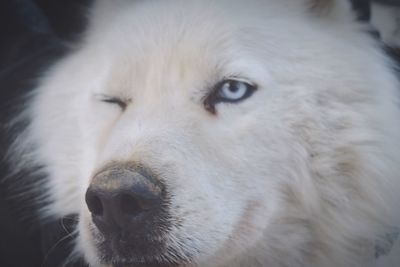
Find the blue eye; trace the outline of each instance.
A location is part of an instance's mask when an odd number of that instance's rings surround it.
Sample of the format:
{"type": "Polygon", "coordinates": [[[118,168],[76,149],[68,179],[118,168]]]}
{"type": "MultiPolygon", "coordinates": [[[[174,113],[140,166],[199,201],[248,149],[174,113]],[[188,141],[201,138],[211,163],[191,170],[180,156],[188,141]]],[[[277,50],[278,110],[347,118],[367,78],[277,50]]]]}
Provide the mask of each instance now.
{"type": "Polygon", "coordinates": [[[251,96],[257,88],[256,86],[246,82],[237,80],[224,80],[216,85],[212,93],[208,96],[204,102],[205,108],[212,113],[215,113],[215,105],[222,102],[229,103],[236,103],[241,101],[251,96]]]}
{"type": "Polygon", "coordinates": [[[248,84],[243,82],[235,81],[227,81],[223,83],[222,83],[217,90],[218,90],[218,97],[222,100],[226,101],[227,102],[235,102],[245,98],[250,91],[252,87],[248,84]]]}

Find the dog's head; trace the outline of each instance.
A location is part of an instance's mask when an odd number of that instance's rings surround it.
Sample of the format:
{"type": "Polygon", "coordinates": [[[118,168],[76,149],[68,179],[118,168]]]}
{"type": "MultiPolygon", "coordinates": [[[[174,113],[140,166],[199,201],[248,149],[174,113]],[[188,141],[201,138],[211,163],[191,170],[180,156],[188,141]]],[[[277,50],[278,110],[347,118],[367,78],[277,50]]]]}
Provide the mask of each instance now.
{"type": "Polygon", "coordinates": [[[345,238],[348,229],[336,221],[337,207],[349,201],[357,203],[340,211],[342,217],[351,216],[352,224],[365,220],[364,212],[354,213],[354,209],[369,209],[372,202],[360,202],[374,185],[372,177],[364,187],[357,178],[370,165],[368,150],[354,144],[373,140],[378,135],[369,127],[380,120],[371,102],[375,98],[371,88],[378,83],[393,87],[393,77],[386,71],[367,34],[357,30],[348,12],[334,1],[301,1],[295,0],[227,1],[100,1],[93,14],[93,19],[82,46],[52,70],[33,100],[31,137],[39,148],[34,157],[46,164],[53,203],[50,210],[59,214],[80,213],[78,247],[92,265],[133,266],[263,266],[283,261],[297,263],[309,258],[314,260],[340,238],[329,236],[328,229],[345,238]],[[365,73],[379,73],[365,82],[365,73]],[[373,61],[381,67],[368,66],[373,61]]]}

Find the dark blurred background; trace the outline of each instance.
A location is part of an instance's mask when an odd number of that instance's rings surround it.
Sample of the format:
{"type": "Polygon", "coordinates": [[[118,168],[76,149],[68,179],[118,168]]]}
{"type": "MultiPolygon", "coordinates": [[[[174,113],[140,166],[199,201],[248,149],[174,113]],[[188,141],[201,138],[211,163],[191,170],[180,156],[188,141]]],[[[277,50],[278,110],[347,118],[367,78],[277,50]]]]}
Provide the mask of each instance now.
{"type": "MultiPolygon", "coordinates": [[[[55,61],[68,53],[68,43],[79,41],[86,24],[86,16],[91,0],[0,0],[0,128],[2,129],[23,103],[21,96],[35,86],[36,78],[55,61]]],[[[73,237],[67,237],[74,228],[75,221],[73,217],[65,218],[61,221],[48,220],[44,222],[36,217],[36,213],[31,203],[36,196],[15,189],[14,180],[24,177],[9,177],[10,167],[2,160],[0,164],[0,267],[50,267],[63,266],[71,251],[73,237]],[[15,197],[15,192],[23,197],[15,197]]],[[[10,134],[0,130],[0,156],[2,158],[10,142],[10,134]]],[[[64,266],[85,266],[80,262],[73,262],[64,266]]],[[[17,176],[24,176],[22,172],[17,176]]]]}
{"type": "MultiPolygon", "coordinates": [[[[36,77],[54,62],[68,53],[67,44],[79,41],[85,28],[87,11],[91,5],[92,0],[0,0],[0,128],[4,129],[8,121],[23,104],[22,95],[30,91],[35,85],[36,77]]],[[[63,265],[70,252],[73,238],[68,235],[73,229],[76,221],[73,216],[59,220],[48,220],[44,222],[36,217],[35,209],[26,202],[32,202],[35,196],[24,192],[17,192],[25,196],[24,202],[14,196],[16,185],[13,181],[23,178],[24,173],[18,173],[17,177],[8,177],[10,173],[10,168],[5,161],[0,161],[0,267],[45,267],[68,266],[85,266],[82,262],[75,262],[63,265]]],[[[351,0],[360,20],[368,21],[370,17],[370,0],[351,0]]],[[[9,132],[0,130],[0,154],[1,160],[11,141],[9,132]]],[[[400,6],[400,0],[380,0],[379,2],[395,6],[400,6]]],[[[388,48],[389,53],[394,57],[398,57],[397,48],[388,48]]],[[[379,36],[379,32],[374,32],[375,36],[379,36]]]]}

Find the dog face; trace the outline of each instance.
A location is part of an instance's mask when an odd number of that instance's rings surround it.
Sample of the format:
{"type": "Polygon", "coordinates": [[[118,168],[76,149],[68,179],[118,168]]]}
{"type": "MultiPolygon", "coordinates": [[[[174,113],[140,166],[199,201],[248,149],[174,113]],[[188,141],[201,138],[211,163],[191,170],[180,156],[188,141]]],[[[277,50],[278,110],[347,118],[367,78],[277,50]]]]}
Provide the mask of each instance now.
{"type": "Polygon", "coordinates": [[[316,239],[316,231],[324,232],[311,218],[326,208],[321,202],[321,194],[330,205],[336,205],[351,192],[364,192],[354,180],[345,178],[344,172],[358,173],[364,160],[350,143],[349,133],[354,125],[367,129],[369,124],[364,121],[366,110],[371,120],[378,121],[374,112],[367,109],[353,110],[352,105],[371,97],[371,92],[364,89],[365,77],[354,73],[354,69],[365,68],[364,55],[356,45],[372,50],[368,36],[353,30],[350,16],[344,11],[324,20],[309,11],[301,1],[154,1],[116,2],[109,6],[105,1],[97,6],[90,29],[81,48],[53,69],[34,99],[31,135],[41,148],[36,157],[46,163],[53,202],[50,212],[60,214],[80,213],[78,247],[93,266],[264,266],[282,261],[294,263],[317,257],[310,252],[318,246],[323,250],[329,246],[316,239]],[[339,182],[324,178],[343,177],[339,182]],[[354,58],[351,64],[344,61],[348,57],[354,58]]]}
{"type": "MultiPolygon", "coordinates": [[[[112,169],[128,169],[132,176],[145,172],[147,177],[162,184],[160,191],[154,197],[160,201],[149,214],[122,222],[119,230],[99,230],[98,224],[112,224],[103,220],[107,211],[103,210],[97,221],[87,209],[83,211],[80,228],[83,238],[89,240],[96,256],[105,262],[117,265],[147,266],[180,265],[193,263],[219,265],[219,257],[215,253],[231,252],[234,256],[246,249],[242,244],[254,245],[268,224],[278,197],[276,188],[280,186],[278,181],[286,175],[280,162],[289,162],[289,152],[280,149],[289,140],[282,124],[276,118],[275,107],[266,101],[274,92],[275,83],[267,66],[256,55],[265,52],[252,41],[256,36],[266,34],[255,27],[252,34],[246,33],[246,26],[234,27],[234,21],[227,21],[228,14],[217,4],[211,3],[214,7],[208,8],[201,4],[183,4],[178,7],[158,3],[137,6],[137,11],[125,15],[138,18],[127,27],[134,27],[123,33],[133,37],[116,50],[111,57],[106,58],[109,71],[104,84],[100,86],[94,94],[93,110],[89,122],[104,121],[102,113],[113,113],[113,117],[97,129],[95,133],[107,133],[97,144],[98,166],[89,188],[100,183],[98,177],[112,169]],[[142,16],[142,12],[160,15],[155,24],[152,17],[142,16]],[[120,240],[122,235],[128,238],[124,243],[120,240]]],[[[102,203],[104,209],[108,200],[101,196],[109,189],[95,189],[95,196],[89,196],[88,206],[96,206],[96,201],[102,203]]],[[[113,40],[106,46],[113,47],[121,45],[113,40]]]]}

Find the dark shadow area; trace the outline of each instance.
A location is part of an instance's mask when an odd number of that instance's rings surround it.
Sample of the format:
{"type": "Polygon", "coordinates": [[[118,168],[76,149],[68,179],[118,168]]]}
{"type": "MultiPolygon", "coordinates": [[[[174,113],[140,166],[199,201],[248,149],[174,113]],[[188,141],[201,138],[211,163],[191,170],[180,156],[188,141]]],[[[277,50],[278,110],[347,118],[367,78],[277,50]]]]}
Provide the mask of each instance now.
{"type": "MultiPolygon", "coordinates": [[[[68,52],[65,43],[78,40],[86,23],[85,14],[90,1],[86,0],[5,0],[0,2],[0,130],[0,157],[3,158],[12,140],[12,131],[6,130],[8,121],[20,110],[24,103],[22,96],[30,92],[35,86],[38,77],[52,64],[68,52]]],[[[48,220],[44,223],[37,218],[37,213],[32,205],[36,196],[30,193],[15,189],[20,185],[29,187],[29,180],[22,182],[25,175],[31,174],[18,171],[18,175],[10,176],[12,168],[5,160],[0,160],[0,266],[9,267],[50,267],[63,266],[71,251],[73,237],[70,233],[74,231],[76,219],[72,216],[59,221],[48,220]]],[[[79,262],[73,262],[64,266],[85,266],[79,262]]],[[[46,177],[35,177],[39,180],[46,177]]]]}

